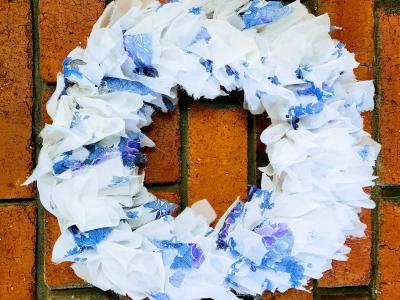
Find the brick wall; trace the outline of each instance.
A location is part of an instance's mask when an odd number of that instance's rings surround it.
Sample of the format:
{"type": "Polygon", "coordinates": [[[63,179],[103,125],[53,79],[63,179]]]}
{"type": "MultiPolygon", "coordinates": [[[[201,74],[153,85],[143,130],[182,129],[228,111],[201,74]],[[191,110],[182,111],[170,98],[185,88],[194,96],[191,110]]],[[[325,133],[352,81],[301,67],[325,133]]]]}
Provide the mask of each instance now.
{"type": "MultiPolygon", "coordinates": [[[[55,75],[67,53],[79,44],[84,44],[92,25],[102,12],[107,0],[1,0],[0,5],[0,200],[0,299],[72,299],[120,299],[116,296],[90,287],[76,277],[67,264],[54,266],[50,260],[52,246],[59,234],[56,219],[45,212],[38,202],[36,192],[32,187],[20,187],[34,166],[40,144],[38,134],[44,123],[49,122],[49,117],[43,112],[44,104],[55,87],[55,75]]],[[[383,148],[378,164],[379,185],[370,191],[378,205],[376,211],[362,211],[361,217],[368,226],[365,239],[347,241],[353,250],[347,262],[334,262],[333,267],[320,282],[310,282],[312,293],[293,291],[277,295],[264,294],[264,299],[295,300],[311,299],[332,300],[400,299],[400,242],[397,236],[400,228],[400,0],[305,0],[309,9],[320,14],[330,12],[333,24],[345,28],[335,33],[357,57],[361,64],[356,72],[360,79],[374,79],[377,87],[375,112],[365,114],[366,127],[382,144],[383,148]]],[[[237,195],[245,196],[247,183],[259,182],[255,166],[265,164],[266,156],[257,139],[261,130],[268,124],[265,116],[253,117],[241,109],[239,92],[228,99],[218,99],[210,103],[195,103],[184,94],[180,95],[180,107],[169,115],[157,115],[147,132],[157,143],[157,149],[147,151],[150,161],[147,170],[147,184],[156,195],[185,206],[195,200],[208,197],[220,215],[237,195]]]]}

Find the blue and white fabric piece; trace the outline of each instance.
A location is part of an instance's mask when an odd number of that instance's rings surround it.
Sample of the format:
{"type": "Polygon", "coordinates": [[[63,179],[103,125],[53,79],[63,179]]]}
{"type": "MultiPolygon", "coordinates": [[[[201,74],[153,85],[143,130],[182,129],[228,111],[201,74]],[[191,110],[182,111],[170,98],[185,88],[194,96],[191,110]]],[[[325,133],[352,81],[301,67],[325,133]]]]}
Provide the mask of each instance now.
{"type": "Polygon", "coordinates": [[[58,218],[62,234],[54,245],[53,262],[71,261],[76,274],[94,286],[136,299],[170,300],[211,299],[237,299],[237,294],[257,295],[266,290],[282,292],[290,288],[304,289],[310,279],[318,279],[330,268],[332,260],[345,260],[350,250],[345,244],[346,237],[362,237],[365,229],[358,216],[362,208],[373,208],[375,204],[362,189],[373,184],[373,169],[380,147],[363,128],[361,112],[373,109],[374,88],[372,81],[358,81],[352,70],[359,65],[342,44],[329,36],[331,27],[328,15],[314,16],[298,1],[285,6],[278,1],[246,0],[181,0],[162,4],[154,0],[118,0],[109,4],[93,28],[85,49],[78,47],[63,61],[63,73],[58,74],[57,87],[47,104],[47,110],[54,123],[45,126],[41,134],[43,144],[36,169],[26,184],[36,181],[43,206],[58,218]],[[201,97],[212,99],[237,89],[244,92],[244,108],[256,115],[266,111],[272,124],[260,135],[271,163],[259,169],[262,174],[261,188],[250,187],[248,199],[237,199],[213,227],[209,226],[217,217],[208,202],[201,200],[174,218],[170,214],[176,206],[151,194],[144,186],[144,174],[141,167],[147,161],[141,148],[156,146],[141,130],[152,122],[152,113],[157,110],[167,112],[176,107],[178,86],[196,99],[201,97]]]}

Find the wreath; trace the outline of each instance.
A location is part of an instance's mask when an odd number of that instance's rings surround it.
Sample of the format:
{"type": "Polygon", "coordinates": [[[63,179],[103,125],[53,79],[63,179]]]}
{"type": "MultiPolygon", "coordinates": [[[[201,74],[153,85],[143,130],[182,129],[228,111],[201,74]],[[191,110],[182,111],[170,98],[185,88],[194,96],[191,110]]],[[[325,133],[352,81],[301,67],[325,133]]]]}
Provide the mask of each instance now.
{"type": "Polygon", "coordinates": [[[350,249],[345,245],[346,237],[363,237],[365,226],[358,217],[361,208],[375,207],[363,187],[373,185],[373,169],[380,147],[363,128],[362,112],[373,108],[373,81],[356,81],[353,70],[358,64],[342,43],[332,39],[328,32],[339,29],[331,26],[327,15],[314,16],[298,1],[286,6],[277,1],[247,0],[181,0],[162,4],[154,0],[120,0],[109,4],[93,28],[85,49],[79,47],[73,50],[63,62],[63,72],[57,76],[57,88],[47,104],[47,111],[54,121],[42,130],[43,145],[36,168],[26,185],[36,180],[42,205],[57,217],[62,233],[55,244],[52,257],[54,262],[71,261],[76,274],[94,286],[136,299],[236,299],[239,294],[258,295],[265,290],[282,292],[290,288],[303,289],[311,278],[319,279],[330,267],[332,260],[345,260],[350,249]],[[149,125],[153,111],[168,112],[176,107],[178,86],[195,98],[213,99],[235,90],[243,90],[245,108],[255,115],[267,111],[272,124],[262,132],[261,140],[266,146],[269,164],[259,169],[262,174],[261,187],[250,186],[247,200],[236,199],[214,227],[209,226],[217,218],[210,204],[202,199],[174,218],[170,214],[176,206],[151,194],[144,186],[144,174],[141,167],[147,159],[140,149],[155,145],[140,129],[149,125]]]}

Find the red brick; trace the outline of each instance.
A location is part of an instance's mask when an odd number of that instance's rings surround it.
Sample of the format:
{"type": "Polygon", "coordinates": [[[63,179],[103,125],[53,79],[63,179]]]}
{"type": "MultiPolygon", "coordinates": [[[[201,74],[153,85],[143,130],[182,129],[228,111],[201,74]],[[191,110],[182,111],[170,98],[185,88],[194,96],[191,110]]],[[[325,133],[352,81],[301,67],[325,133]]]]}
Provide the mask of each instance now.
{"type": "Polygon", "coordinates": [[[242,107],[235,106],[220,108],[203,104],[193,104],[189,110],[188,130],[189,142],[189,160],[188,199],[189,205],[197,201],[205,198],[209,200],[219,217],[238,196],[245,199],[247,190],[247,114],[242,107]]]}
{"type": "Polygon", "coordinates": [[[51,289],[58,288],[77,287],[87,285],[84,281],[77,277],[74,272],[70,267],[71,263],[66,262],[58,264],[53,263],[51,259],[53,247],[57,239],[61,234],[56,217],[47,212],[46,211],[45,220],[45,282],[47,286],[51,289]]]}
{"type": "Polygon", "coordinates": [[[383,10],[379,10],[380,50],[380,65],[381,73],[379,82],[380,96],[380,138],[382,146],[381,157],[379,172],[379,183],[396,184],[400,183],[400,172],[398,171],[400,166],[400,155],[399,151],[400,145],[400,75],[399,71],[400,65],[400,16],[396,15],[386,14],[383,10]]]}
{"type": "Polygon", "coordinates": [[[381,295],[380,299],[400,299],[400,285],[399,281],[400,275],[400,257],[399,253],[400,249],[400,241],[398,237],[398,233],[400,230],[400,206],[388,202],[384,202],[381,204],[380,215],[380,234],[379,247],[380,267],[379,265],[381,288],[381,295]]]}
{"type": "Polygon", "coordinates": [[[1,255],[0,264],[0,288],[2,300],[11,300],[22,299],[27,300],[35,298],[35,278],[34,273],[35,253],[36,231],[36,207],[33,203],[26,205],[8,205],[0,206],[0,251],[1,255]]]}
{"type": "Polygon", "coordinates": [[[174,191],[158,191],[150,190],[157,198],[167,200],[172,203],[176,204],[178,206],[176,210],[172,213],[173,216],[177,216],[177,215],[180,211],[180,197],[178,193],[174,191]]]}
{"type": "Polygon", "coordinates": [[[69,52],[78,46],[85,47],[86,41],[91,31],[92,27],[103,11],[105,0],[39,0],[40,12],[39,20],[40,32],[40,55],[41,59],[40,64],[42,76],[46,82],[56,82],[56,73],[61,71],[63,59],[67,56],[69,52]]]}
{"type": "Polygon", "coordinates": [[[313,299],[313,297],[312,292],[301,291],[293,289],[291,289],[284,293],[279,293],[277,292],[273,294],[268,292],[263,295],[263,300],[309,300],[313,299]]]}
{"type": "Polygon", "coordinates": [[[0,199],[29,198],[33,196],[33,186],[20,187],[32,170],[33,158],[31,143],[32,125],[32,98],[33,94],[32,87],[32,41],[30,0],[20,0],[16,1],[0,1],[0,126],[1,145],[0,158],[0,199]]]}
{"type": "Polygon", "coordinates": [[[373,60],[374,43],[373,38],[374,23],[373,10],[373,0],[319,0],[319,14],[328,13],[331,20],[331,24],[343,28],[340,30],[336,30],[331,33],[333,37],[345,43],[347,49],[356,54],[356,59],[360,62],[360,66],[357,71],[357,75],[363,80],[368,79],[372,79],[373,75],[373,70],[372,66],[373,60]]]}
{"type": "Polygon", "coordinates": [[[361,219],[367,226],[365,233],[367,237],[360,239],[348,239],[346,245],[350,247],[351,251],[347,261],[333,261],[332,265],[333,269],[325,273],[318,285],[321,287],[352,286],[368,285],[370,281],[371,264],[370,260],[371,250],[371,229],[372,223],[371,217],[372,213],[371,210],[364,209],[361,214],[361,219]]]}
{"type": "Polygon", "coordinates": [[[380,291],[379,292],[380,296],[379,299],[382,300],[395,300],[400,299],[400,282],[392,282],[388,283],[381,283],[380,291]]]}
{"type": "Polygon", "coordinates": [[[145,182],[149,184],[160,183],[174,183],[180,180],[180,165],[179,161],[180,155],[180,119],[179,106],[173,112],[167,113],[156,113],[153,118],[153,123],[143,131],[155,142],[156,147],[146,149],[145,152],[148,158],[148,162],[146,168],[146,177],[145,182]]]}
{"type": "MultiPolygon", "coordinates": [[[[319,0],[319,14],[328,13],[331,20],[331,24],[343,28],[340,30],[335,30],[332,34],[333,37],[345,43],[348,50],[355,53],[357,61],[361,64],[355,71],[358,79],[363,80],[368,80],[373,79],[374,38],[373,37],[374,27],[373,4],[373,0],[319,0]]],[[[365,130],[372,133],[372,112],[363,112],[365,130]]]]}
{"type": "Polygon", "coordinates": [[[51,96],[53,94],[54,90],[53,88],[45,88],[44,93],[43,91],[42,108],[42,126],[44,126],[46,124],[52,124],[52,120],[50,116],[47,114],[46,105],[47,102],[51,96]]]}

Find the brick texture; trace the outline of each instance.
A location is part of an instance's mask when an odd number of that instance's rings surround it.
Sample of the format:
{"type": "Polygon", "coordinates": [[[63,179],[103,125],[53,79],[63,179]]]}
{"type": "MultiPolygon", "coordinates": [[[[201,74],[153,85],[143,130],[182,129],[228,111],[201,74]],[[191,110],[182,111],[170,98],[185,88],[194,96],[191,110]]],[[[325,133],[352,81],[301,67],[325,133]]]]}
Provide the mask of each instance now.
{"type": "Polygon", "coordinates": [[[203,104],[195,104],[190,107],[188,124],[189,148],[189,162],[188,197],[189,205],[197,201],[205,198],[209,200],[219,217],[238,196],[245,198],[247,191],[247,113],[240,107],[235,106],[220,108],[203,104]]]}
{"type": "Polygon", "coordinates": [[[265,293],[263,296],[263,300],[312,300],[313,298],[312,292],[300,291],[292,289],[284,293],[277,293],[271,294],[273,293],[265,293]]]}
{"type": "Polygon", "coordinates": [[[51,117],[47,114],[46,105],[47,101],[49,100],[54,91],[54,89],[52,88],[47,88],[43,91],[42,108],[42,112],[41,110],[42,116],[42,125],[44,128],[45,124],[51,124],[52,122],[52,121],[51,117]]]}
{"type": "Polygon", "coordinates": [[[399,281],[400,275],[400,241],[398,237],[398,233],[400,230],[400,206],[394,204],[389,202],[385,202],[381,205],[380,216],[380,239],[379,243],[380,257],[380,271],[381,291],[380,300],[399,299],[400,295],[399,287],[400,287],[399,281]]]}
{"type": "Polygon", "coordinates": [[[374,28],[373,5],[373,0],[319,0],[319,14],[328,13],[331,20],[331,24],[343,28],[340,30],[336,30],[332,32],[332,36],[344,43],[349,51],[354,52],[357,60],[360,62],[360,66],[356,71],[358,77],[363,80],[368,79],[372,79],[373,75],[373,71],[372,67],[374,52],[373,54],[374,48],[373,32],[374,28]]]}
{"type": "Polygon", "coordinates": [[[32,123],[32,98],[33,94],[32,87],[32,36],[30,0],[20,0],[18,1],[0,1],[0,97],[1,101],[0,110],[0,134],[1,138],[0,165],[0,199],[30,198],[33,194],[33,187],[20,187],[31,171],[33,154],[31,145],[32,123]]]}
{"type": "Polygon", "coordinates": [[[93,25],[103,11],[105,1],[101,0],[40,0],[39,3],[40,14],[39,18],[40,52],[40,65],[42,75],[45,81],[54,83],[56,80],[56,75],[61,69],[63,60],[71,50],[80,45],[84,47],[88,36],[93,25]]]}
{"type": "Polygon", "coordinates": [[[155,148],[147,148],[145,152],[148,158],[145,181],[149,184],[160,183],[174,183],[180,180],[180,164],[179,160],[180,154],[180,117],[179,108],[177,107],[174,111],[167,114],[163,113],[156,113],[153,118],[153,122],[149,127],[145,128],[145,133],[155,142],[156,146],[155,148]]]}
{"type": "Polygon", "coordinates": [[[368,226],[365,232],[366,237],[362,239],[348,239],[346,245],[352,248],[347,261],[333,261],[333,268],[324,274],[318,285],[322,287],[349,286],[355,286],[368,285],[370,281],[371,261],[370,263],[371,255],[371,214],[372,214],[370,210],[364,209],[361,214],[361,221],[368,226]]]}
{"type": "MultiPolygon", "coordinates": [[[[331,24],[343,28],[339,30],[332,31],[332,36],[345,44],[349,51],[354,52],[360,65],[355,71],[357,78],[361,80],[368,80],[373,79],[374,42],[373,33],[374,29],[373,0],[319,0],[319,13],[329,13],[331,24]]],[[[372,112],[363,113],[365,127],[368,132],[372,132],[372,112]]]]}
{"type": "Polygon", "coordinates": [[[381,156],[380,177],[379,181],[382,183],[393,184],[400,184],[400,172],[398,171],[400,166],[400,155],[399,151],[400,147],[400,77],[399,69],[400,65],[400,16],[396,15],[386,14],[383,10],[379,10],[379,17],[380,43],[380,67],[381,71],[380,86],[381,99],[380,108],[380,136],[382,147],[381,156]]]}
{"type": "Polygon", "coordinates": [[[35,231],[36,221],[36,206],[31,204],[26,205],[4,205],[0,206],[0,252],[1,256],[0,263],[0,298],[3,300],[10,300],[23,299],[25,300],[34,299],[35,287],[34,265],[35,261],[35,247],[36,235],[35,231]]]}

